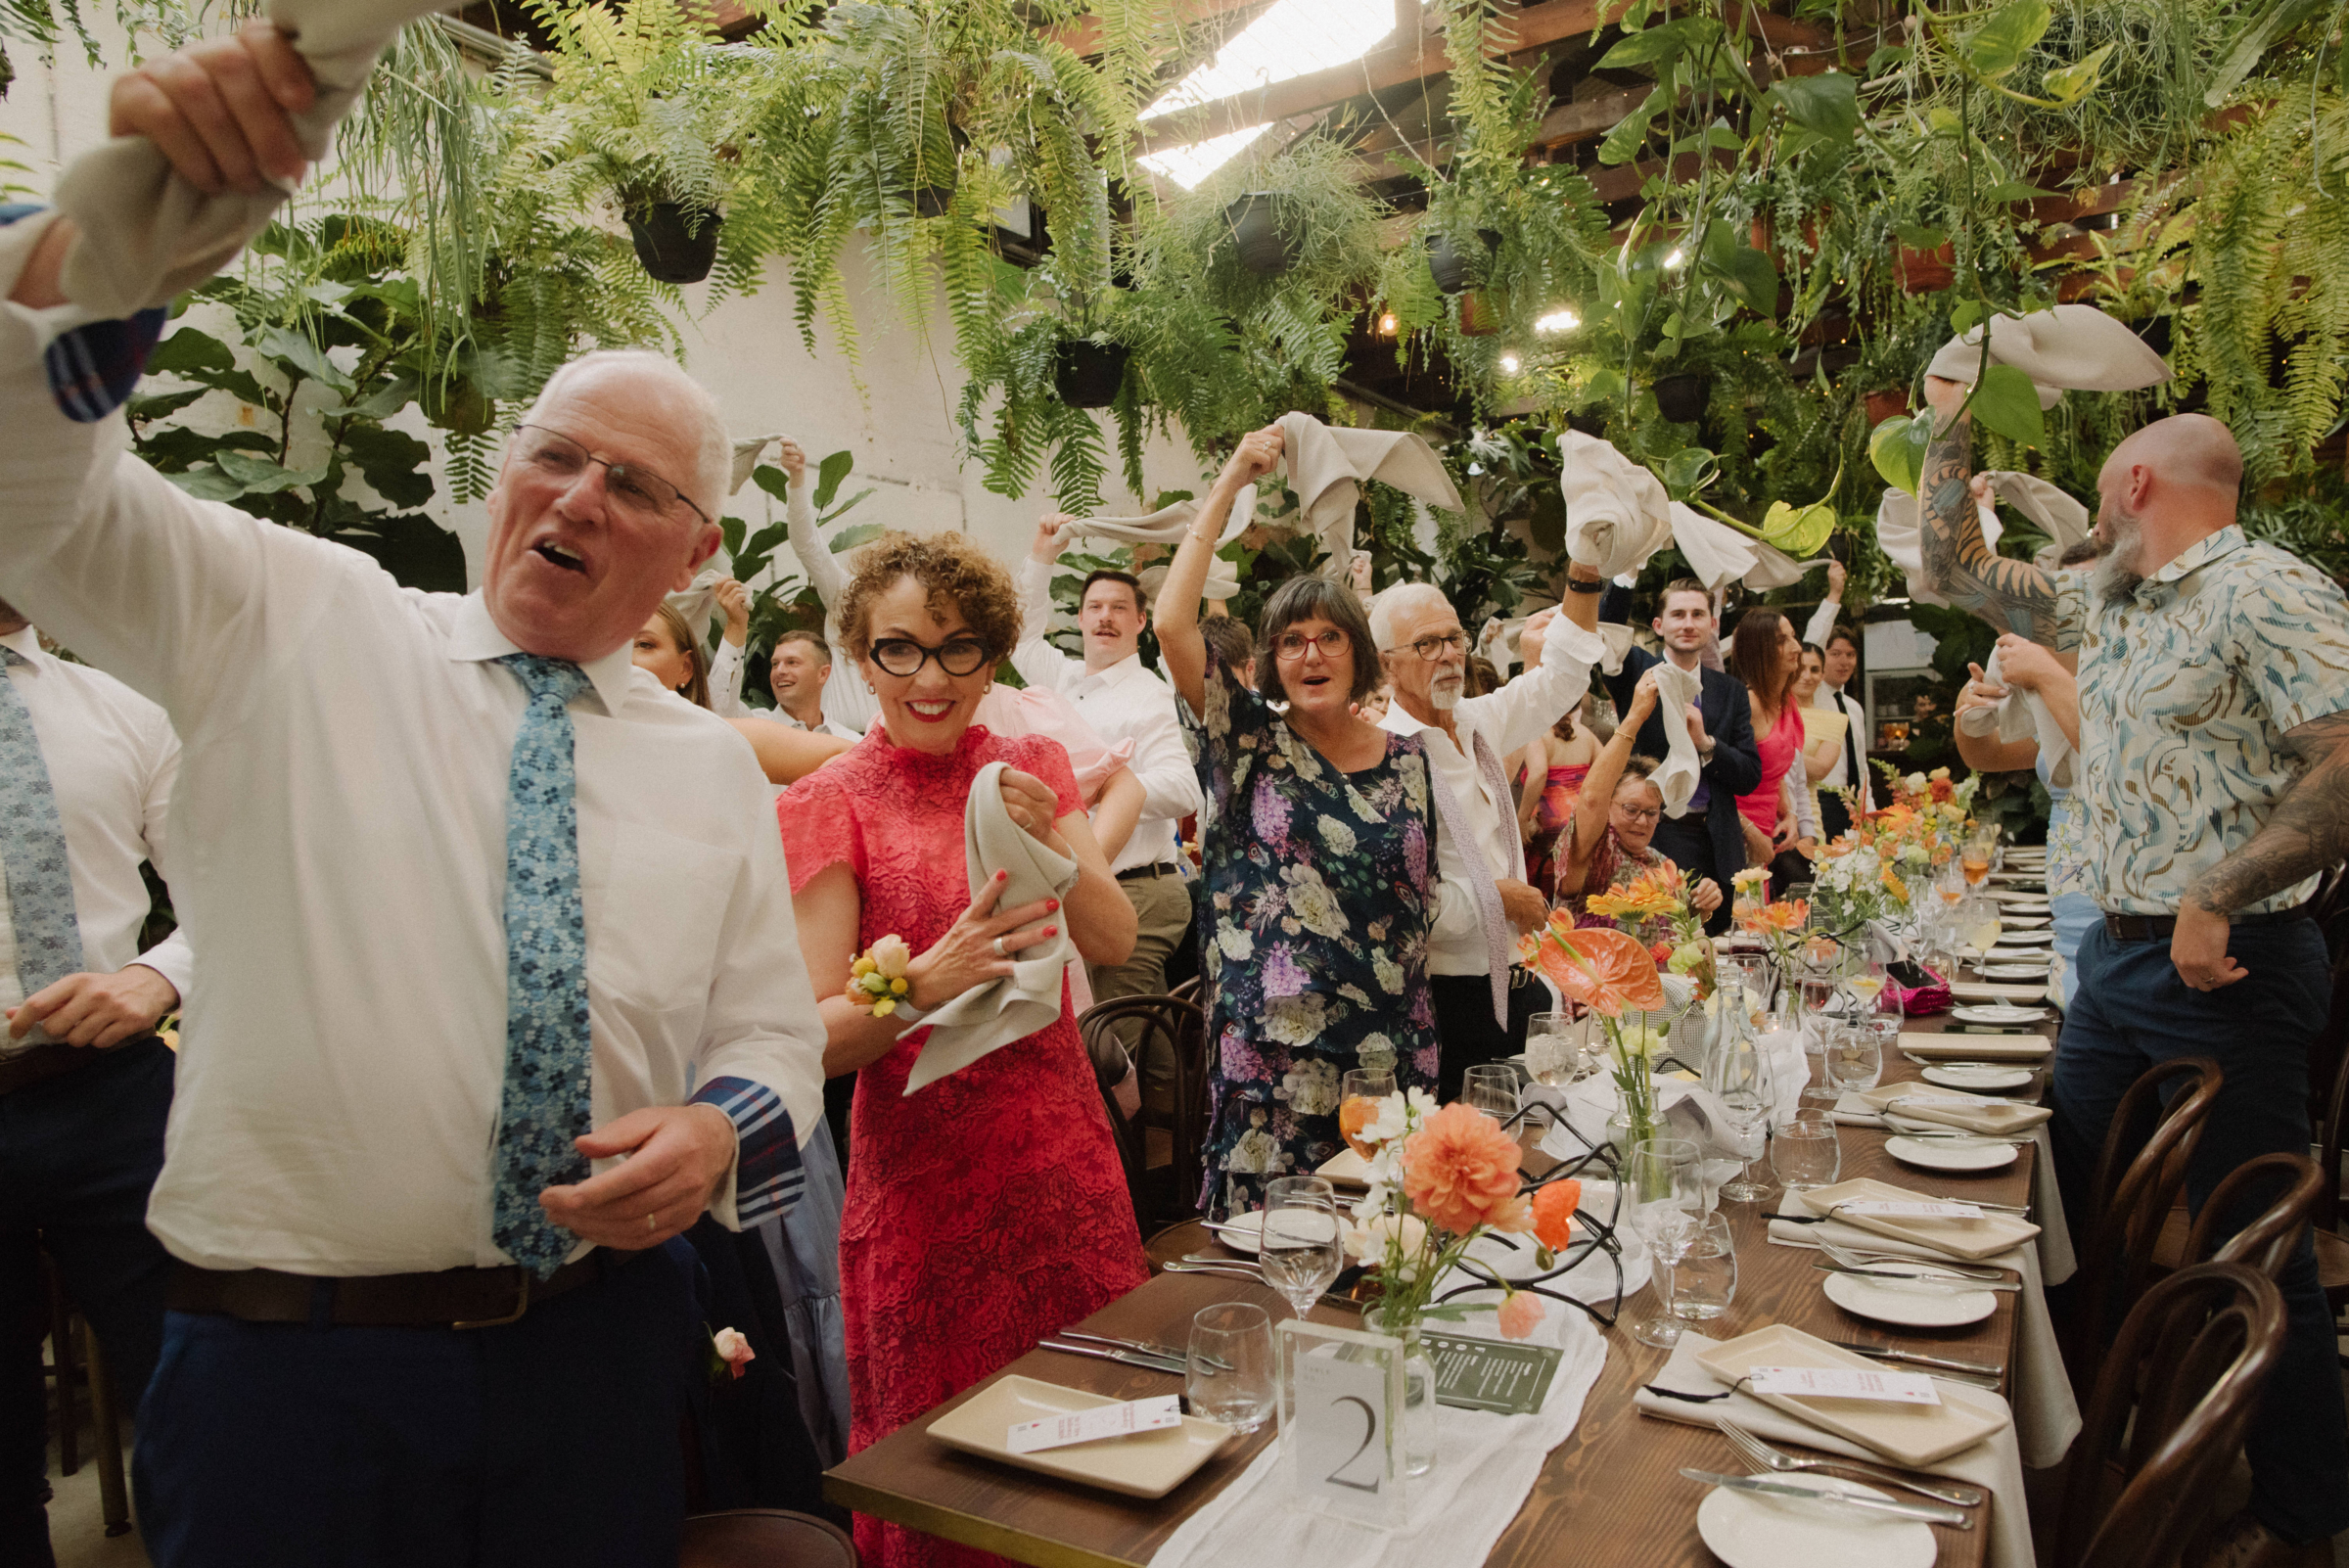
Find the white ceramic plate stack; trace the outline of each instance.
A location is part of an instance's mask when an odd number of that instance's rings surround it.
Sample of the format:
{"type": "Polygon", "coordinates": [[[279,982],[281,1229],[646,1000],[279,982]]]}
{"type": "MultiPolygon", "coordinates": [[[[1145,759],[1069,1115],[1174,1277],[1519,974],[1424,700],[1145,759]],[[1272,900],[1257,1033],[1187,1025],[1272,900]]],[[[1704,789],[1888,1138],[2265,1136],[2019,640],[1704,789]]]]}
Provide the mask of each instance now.
{"type": "Polygon", "coordinates": [[[1924,1080],[1943,1086],[1977,1091],[1988,1091],[2024,1086],[2030,1084],[2036,1074],[2025,1068],[1937,1065],[1924,1068],[1920,1074],[1924,1080]]]}
{"type": "Polygon", "coordinates": [[[1952,1016],[1961,1022],[1993,1026],[2013,1025],[2043,1021],[2049,1016],[2048,1008],[1995,1004],[1976,1004],[1954,1007],[1952,1016]]]}
{"type": "Polygon", "coordinates": [[[2015,1144],[1998,1140],[1969,1141],[1947,1136],[1925,1137],[1895,1135],[1887,1138],[1884,1150],[1902,1163],[1929,1170],[1959,1174],[1976,1174],[2002,1169],[2014,1163],[2019,1156],[2015,1144]]]}

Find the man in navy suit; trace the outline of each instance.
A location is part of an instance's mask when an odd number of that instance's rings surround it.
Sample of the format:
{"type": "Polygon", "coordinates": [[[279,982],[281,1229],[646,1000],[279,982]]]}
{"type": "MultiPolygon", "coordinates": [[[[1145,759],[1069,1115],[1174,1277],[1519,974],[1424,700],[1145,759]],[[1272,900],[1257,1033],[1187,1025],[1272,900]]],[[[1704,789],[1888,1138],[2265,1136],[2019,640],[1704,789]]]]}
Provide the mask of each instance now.
{"type": "MultiPolygon", "coordinates": [[[[1746,690],[1733,675],[1702,666],[1701,654],[1714,633],[1711,597],[1694,578],[1678,578],[1665,587],[1652,628],[1664,642],[1666,659],[1700,677],[1699,701],[1691,707],[1691,733],[1703,765],[1684,815],[1660,821],[1652,845],[1694,880],[1709,877],[1725,889],[1747,861],[1736,798],[1760,786],[1762,772],[1746,690]]],[[[1591,630],[1598,623],[1605,583],[1593,569],[1578,563],[1569,566],[1563,607],[1569,620],[1591,630]]],[[[1627,652],[1621,673],[1604,677],[1619,711],[1627,709],[1637,677],[1663,659],[1635,646],[1627,652]]],[[[1646,719],[1635,744],[1637,754],[1661,759],[1668,749],[1660,712],[1646,719]]],[[[1726,899],[1706,923],[1716,933],[1727,929],[1731,907],[1726,899]]],[[[1628,610],[1628,596],[1618,595],[1613,617],[1620,620],[1628,610]]]]}

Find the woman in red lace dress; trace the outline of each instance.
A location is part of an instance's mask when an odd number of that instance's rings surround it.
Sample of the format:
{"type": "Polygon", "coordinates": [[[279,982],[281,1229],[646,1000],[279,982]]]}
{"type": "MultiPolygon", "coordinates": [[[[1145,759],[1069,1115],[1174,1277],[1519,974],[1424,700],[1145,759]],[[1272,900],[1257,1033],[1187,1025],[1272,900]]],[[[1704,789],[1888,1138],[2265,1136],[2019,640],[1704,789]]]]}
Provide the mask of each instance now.
{"type": "MultiPolygon", "coordinates": [[[[861,1450],[1147,1279],[1136,1223],[1096,1082],[1066,1002],[1055,1022],[907,1096],[907,1074],[929,1032],[857,1011],[843,994],[853,957],[887,934],[900,935],[916,953],[907,970],[912,1007],[924,1012],[1012,970],[1007,956],[1066,925],[1082,956],[1094,963],[1123,963],[1135,938],[1135,918],[1096,846],[1062,747],[1044,737],[998,738],[970,717],[1019,632],[1021,616],[1010,576],[961,534],[888,535],[865,550],[840,604],[845,646],[876,692],[882,720],[851,753],[795,785],[777,803],[803,946],[827,1026],[826,1071],[857,1074],[840,1251],[854,1449],[861,1450]],[[969,898],[964,855],[965,801],[978,770],[1000,760],[1005,806],[1021,827],[1082,867],[1063,909],[1046,900],[998,912],[992,893],[969,898]]],[[[870,1568],[996,1563],[993,1556],[859,1515],[855,1545],[870,1568]]]]}

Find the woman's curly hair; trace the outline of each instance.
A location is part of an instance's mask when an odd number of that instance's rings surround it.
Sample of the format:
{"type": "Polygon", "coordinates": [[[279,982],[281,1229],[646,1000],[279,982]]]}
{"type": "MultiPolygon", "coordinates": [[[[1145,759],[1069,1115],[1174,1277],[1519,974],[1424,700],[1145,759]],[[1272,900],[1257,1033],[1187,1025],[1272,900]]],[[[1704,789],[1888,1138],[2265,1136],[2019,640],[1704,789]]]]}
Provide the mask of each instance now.
{"type": "Polygon", "coordinates": [[[927,605],[934,611],[957,607],[972,631],[986,646],[991,660],[1000,661],[1018,644],[1023,624],[1019,594],[1009,574],[968,535],[954,530],[924,536],[892,530],[857,552],[852,563],[855,572],[838,605],[842,644],[852,659],[861,661],[870,657],[872,603],[903,577],[912,576],[927,592],[927,605]]]}

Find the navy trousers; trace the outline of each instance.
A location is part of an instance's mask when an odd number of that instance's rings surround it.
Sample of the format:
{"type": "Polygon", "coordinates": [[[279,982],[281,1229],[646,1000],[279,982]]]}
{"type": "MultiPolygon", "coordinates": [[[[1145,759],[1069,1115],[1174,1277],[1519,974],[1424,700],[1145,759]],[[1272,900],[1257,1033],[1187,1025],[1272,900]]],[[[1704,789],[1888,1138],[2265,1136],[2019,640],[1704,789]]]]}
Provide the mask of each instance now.
{"type": "Polygon", "coordinates": [[[71,1073],[0,1095],[0,1563],[45,1568],[51,1561],[46,1521],[46,1427],[40,1341],[49,1324],[39,1290],[35,1244],[45,1245],[56,1263],[64,1289],[100,1339],[120,1401],[134,1405],[155,1364],[161,1338],[168,1256],[144,1226],[148,1199],[162,1161],[164,1130],[172,1097],[175,1057],[161,1041],[150,1036],[105,1052],[71,1073]]]}
{"type": "Polygon", "coordinates": [[[694,1301],[692,1249],[677,1239],[504,1325],[471,1330],[249,1323],[223,1315],[168,1313],[161,1361],[141,1409],[134,1470],[149,1551],[158,1568],[665,1568],[675,1564],[685,1503],[681,1429],[689,1377],[706,1377],[707,1338],[694,1301]]]}
{"type": "MultiPolygon", "coordinates": [[[[2314,921],[2235,928],[2229,949],[2248,978],[2207,993],[2187,987],[2171,963],[2168,941],[2118,942],[2099,924],[2089,930],[2078,954],[2079,990],[2062,1029],[2052,1086],[2052,1134],[2059,1177],[2075,1234],[2084,1235],[2090,1217],[2073,1206],[2084,1203],[2105,1133],[2123,1093],[2152,1065],[2189,1055],[2214,1058],[2225,1077],[2187,1178],[2188,1206],[2197,1213],[2219,1179],[2255,1156],[2274,1152],[2308,1153],[2311,1134],[2307,1112],[2307,1051],[2327,1007],[2326,952],[2314,921]]],[[[2296,1544],[2349,1530],[2349,1411],[2345,1411],[2331,1315],[2320,1285],[2312,1243],[2306,1238],[2280,1280],[2288,1317],[2287,1343],[2247,1435],[2246,1453],[2254,1478],[2251,1510],[2274,1533],[2296,1544]]]]}

